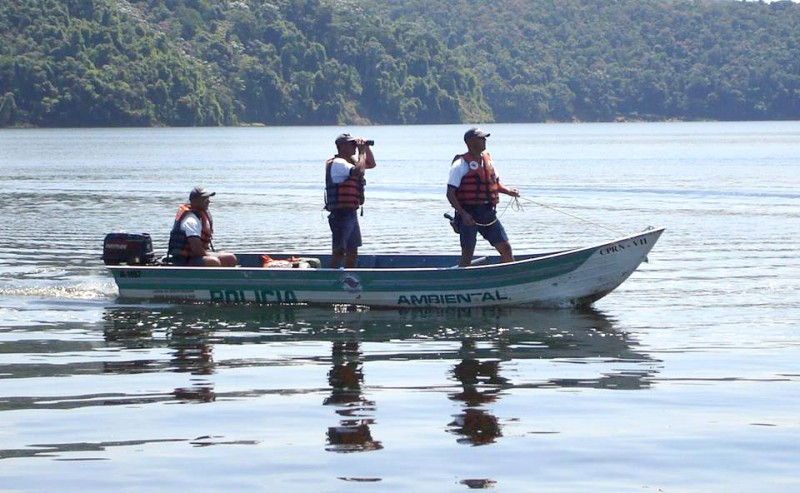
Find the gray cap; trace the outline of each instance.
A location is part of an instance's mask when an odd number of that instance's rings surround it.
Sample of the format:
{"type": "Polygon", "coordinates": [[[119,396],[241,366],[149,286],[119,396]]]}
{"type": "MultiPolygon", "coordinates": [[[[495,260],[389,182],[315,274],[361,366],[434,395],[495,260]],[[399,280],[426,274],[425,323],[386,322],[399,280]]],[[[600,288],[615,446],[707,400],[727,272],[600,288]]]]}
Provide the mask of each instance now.
{"type": "Polygon", "coordinates": [[[190,192],[189,199],[190,201],[198,197],[210,197],[215,195],[215,192],[212,192],[201,187],[196,187],[190,192]]]}
{"type": "Polygon", "coordinates": [[[472,138],[485,138],[490,136],[490,134],[485,132],[481,129],[477,127],[473,127],[468,130],[464,135],[464,140],[466,141],[472,138]]]}
{"type": "Polygon", "coordinates": [[[354,136],[349,133],[342,133],[336,138],[335,143],[337,146],[344,143],[349,142],[355,141],[357,140],[354,136]]]}

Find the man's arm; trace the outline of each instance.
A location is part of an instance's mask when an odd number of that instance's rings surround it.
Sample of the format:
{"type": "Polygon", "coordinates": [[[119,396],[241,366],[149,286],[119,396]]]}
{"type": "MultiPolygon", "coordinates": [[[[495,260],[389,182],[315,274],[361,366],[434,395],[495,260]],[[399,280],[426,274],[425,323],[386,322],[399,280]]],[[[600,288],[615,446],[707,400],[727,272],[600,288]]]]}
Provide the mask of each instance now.
{"type": "Polygon", "coordinates": [[[466,173],[467,165],[463,158],[457,156],[451,165],[446,195],[450,203],[461,218],[461,220],[466,226],[470,226],[474,225],[474,219],[464,210],[457,197],[457,191],[463,177],[466,173]]]}
{"type": "Polygon", "coordinates": [[[450,204],[452,205],[455,210],[459,215],[464,225],[469,226],[474,225],[474,221],[471,215],[466,212],[461,205],[458,199],[456,194],[457,188],[451,185],[448,185],[446,195],[450,204]]]}
{"type": "Polygon", "coordinates": [[[360,154],[358,159],[355,165],[353,165],[349,172],[350,176],[359,179],[365,175],[366,163],[365,159],[364,154],[360,154]]]}
{"type": "Polygon", "coordinates": [[[512,196],[512,197],[516,197],[520,196],[520,194],[517,188],[508,188],[504,185],[498,179],[497,183],[498,187],[498,192],[501,193],[512,196]]]}
{"type": "Polygon", "coordinates": [[[359,154],[358,159],[356,165],[361,168],[363,175],[363,170],[367,169],[371,169],[376,167],[376,162],[374,156],[372,152],[371,146],[366,145],[366,141],[363,139],[357,139],[357,147],[359,154]]]}
{"type": "Polygon", "coordinates": [[[461,205],[456,195],[457,188],[452,186],[453,185],[448,185],[447,188],[446,195],[449,202],[456,212],[460,214],[464,213],[463,207],[461,205]]]}
{"type": "Polygon", "coordinates": [[[363,141],[359,140],[358,149],[359,153],[355,164],[350,171],[350,175],[356,178],[362,178],[365,174],[365,169],[376,168],[376,163],[370,147],[362,143],[363,141]]]}
{"type": "Polygon", "coordinates": [[[361,159],[361,155],[365,157],[364,165],[365,169],[371,169],[376,167],[376,162],[374,156],[372,152],[371,146],[367,146],[365,145],[359,157],[359,161],[361,159]]]}
{"type": "Polygon", "coordinates": [[[181,224],[181,228],[187,237],[187,243],[190,249],[190,255],[193,257],[203,257],[207,254],[200,237],[202,231],[202,225],[200,221],[194,213],[186,214],[181,224]]]}
{"type": "Polygon", "coordinates": [[[206,251],[201,240],[198,236],[187,237],[187,242],[190,248],[191,256],[194,257],[206,257],[206,251]]]}

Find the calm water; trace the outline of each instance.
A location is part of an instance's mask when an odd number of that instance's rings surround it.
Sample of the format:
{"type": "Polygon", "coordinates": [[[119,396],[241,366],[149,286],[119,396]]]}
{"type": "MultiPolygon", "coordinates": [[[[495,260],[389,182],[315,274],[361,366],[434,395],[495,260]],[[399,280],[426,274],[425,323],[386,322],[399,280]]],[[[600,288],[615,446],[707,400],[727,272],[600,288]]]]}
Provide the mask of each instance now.
{"type": "MultiPolygon", "coordinates": [[[[489,146],[504,182],[523,191],[521,211],[501,203],[502,219],[517,252],[587,244],[655,226],[668,227],[646,265],[591,311],[473,310],[403,311],[124,303],[99,259],[103,235],[118,230],[149,233],[162,253],[176,206],[196,183],[213,188],[217,248],[239,250],[328,249],[329,233],[321,208],[323,168],[340,128],[0,130],[0,454],[0,491],[460,491],[483,488],[519,492],[800,492],[800,254],[800,122],[539,125],[488,125],[489,146]]],[[[362,221],[366,252],[458,252],[457,239],[441,215],[448,210],[444,191],[449,159],[462,149],[463,126],[347,128],[376,141],[377,168],[368,172],[367,203],[362,221]]]]}

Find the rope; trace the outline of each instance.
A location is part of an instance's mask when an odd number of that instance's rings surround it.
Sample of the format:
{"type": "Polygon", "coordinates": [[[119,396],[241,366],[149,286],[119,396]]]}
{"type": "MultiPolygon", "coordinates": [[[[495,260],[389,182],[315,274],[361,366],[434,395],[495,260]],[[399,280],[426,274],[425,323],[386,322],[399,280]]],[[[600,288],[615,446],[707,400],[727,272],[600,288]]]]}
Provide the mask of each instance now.
{"type": "Polygon", "coordinates": [[[512,200],[509,201],[500,213],[496,215],[495,219],[489,223],[483,224],[475,221],[475,225],[482,227],[487,227],[492,225],[496,223],[499,219],[508,209],[510,207],[515,211],[522,211],[523,209],[522,205],[518,202],[518,197],[512,197],[512,200]]]}
{"type": "Polygon", "coordinates": [[[494,220],[489,223],[479,223],[474,221],[474,223],[476,226],[483,227],[487,227],[492,225],[496,223],[499,219],[500,218],[496,216],[494,220]]]}
{"type": "MultiPolygon", "coordinates": [[[[545,204],[534,201],[525,197],[519,197],[526,201],[545,208],[550,209],[554,211],[571,217],[578,220],[595,226],[613,233],[622,237],[624,234],[618,231],[600,224],[567,212],[545,204]]],[[[518,209],[521,210],[521,205],[518,209]]],[[[515,200],[517,199],[515,196],[515,200]]]]}
{"type": "Polygon", "coordinates": [[[510,208],[516,212],[520,212],[524,210],[520,200],[521,199],[531,203],[554,211],[571,217],[580,221],[611,232],[617,235],[621,236],[625,235],[621,232],[613,229],[562,210],[530,199],[526,197],[517,196],[508,201],[506,205],[500,213],[496,215],[495,219],[489,223],[484,224],[475,222],[476,226],[487,227],[496,223],[503,214],[510,208]]]}

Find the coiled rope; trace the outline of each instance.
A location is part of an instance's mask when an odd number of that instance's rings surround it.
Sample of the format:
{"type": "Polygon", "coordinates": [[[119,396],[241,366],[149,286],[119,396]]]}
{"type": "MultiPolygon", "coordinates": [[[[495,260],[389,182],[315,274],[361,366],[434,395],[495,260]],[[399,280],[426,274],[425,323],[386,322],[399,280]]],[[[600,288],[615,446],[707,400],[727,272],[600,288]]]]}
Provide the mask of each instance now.
{"type": "Polygon", "coordinates": [[[475,221],[475,226],[486,227],[493,225],[499,220],[499,217],[503,215],[510,206],[514,211],[522,211],[523,209],[522,205],[519,202],[518,197],[512,197],[500,213],[501,214],[496,214],[495,218],[490,222],[485,224],[475,221]]]}

